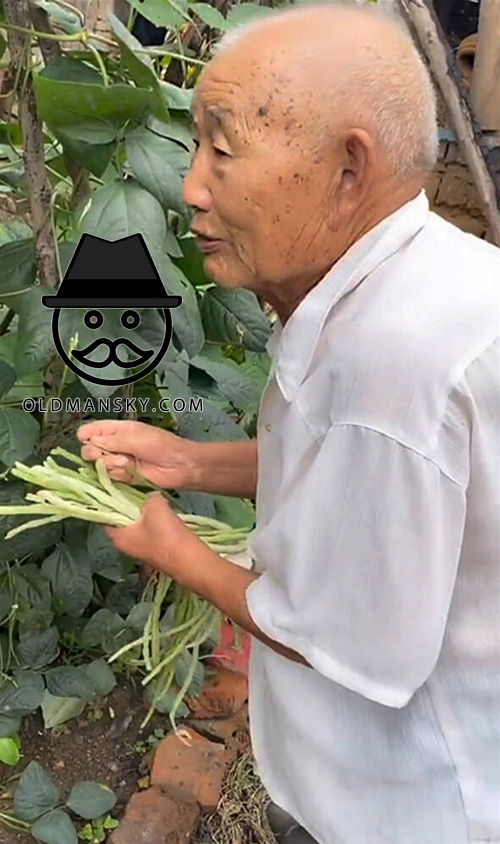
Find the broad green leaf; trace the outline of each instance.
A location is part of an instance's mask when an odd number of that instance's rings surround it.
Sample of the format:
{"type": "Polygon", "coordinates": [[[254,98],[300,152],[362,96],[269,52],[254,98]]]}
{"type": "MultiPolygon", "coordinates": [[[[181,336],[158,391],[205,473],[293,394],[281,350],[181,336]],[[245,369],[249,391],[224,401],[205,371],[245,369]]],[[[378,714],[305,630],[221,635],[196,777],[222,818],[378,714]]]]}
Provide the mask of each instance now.
{"type": "Polygon", "coordinates": [[[101,178],[108,167],[116,147],[116,141],[101,144],[85,142],[77,139],[70,133],[65,132],[61,127],[57,127],[57,137],[63,146],[68,156],[87,169],[94,175],[101,178]]]}
{"type": "Polygon", "coordinates": [[[95,782],[83,781],[76,784],[72,789],[66,805],[80,817],[88,820],[92,820],[108,813],[114,808],[117,799],[113,791],[104,785],[95,782]]]}
{"type": "Polygon", "coordinates": [[[104,87],[100,75],[86,65],[68,57],[62,57],[53,61],[42,71],[34,75],[34,86],[38,110],[42,118],[56,135],[60,129],[68,136],[80,141],[88,141],[89,123],[93,126],[100,125],[104,133],[96,138],[101,144],[104,138],[109,141],[111,137],[106,133],[109,126],[114,126],[115,134],[131,120],[139,120],[150,112],[158,111],[157,96],[153,91],[125,84],[115,84],[104,87]]]}
{"type": "Polygon", "coordinates": [[[43,816],[35,823],[31,829],[32,835],[42,844],[78,844],[78,838],[76,830],[68,814],[61,810],[55,810],[43,816]]]}
{"type": "Polygon", "coordinates": [[[127,625],[131,626],[138,635],[142,635],[146,624],[153,608],[153,602],[138,602],[130,611],[126,619],[127,625]]]}
{"type": "Polygon", "coordinates": [[[16,380],[16,372],[11,366],[4,361],[0,359],[0,398],[10,391],[16,380]]]}
{"type": "MultiPolygon", "coordinates": [[[[14,794],[14,806],[15,816],[21,820],[29,822],[34,821],[45,813],[53,809],[59,801],[59,790],[38,762],[32,760],[23,773],[14,794]]],[[[49,844],[56,844],[56,841],[49,841],[49,844]]]]}
{"type": "MultiPolygon", "coordinates": [[[[183,688],[188,676],[193,671],[193,655],[186,650],[179,655],[175,662],[175,679],[179,688],[183,688]]],[[[190,695],[198,696],[203,686],[205,675],[203,663],[196,659],[194,671],[187,692],[190,695]]]]}
{"type": "Polygon", "coordinates": [[[40,635],[49,629],[52,625],[54,614],[48,609],[38,607],[30,609],[27,613],[22,615],[19,620],[19,633],[24,636],[33,635],[40,635]]]}
{"type": "MultiPolygon", "coordinates": [[[[146,688],[146,699],[149,704],[154,703],[156,711],[162,714],[170,714],[173,708],[177,696],[180,690],[178,686],[173,683],[167,691],[159,694],[157,689],[155,683],[150,683],[146,688]]],[[[189,715],[189,711],[185,703],[181,702],[176,712],[176,719],[185,718],[189,715]]]]}
{"type": "Polygon", "coordinates": [[[4,54],[7,47],[7,43],[4,37],[0,33],[0,59],[2,58],[4,54]]]}
{"type": "Polygon", "coordinates": [[[242,371],[255,382],[260,395],[261,395],[267,383],[269,376],[271,360],[267,353],[258,353],[245,350],[245,360],[239,366],[242,371]]]}
{"type": "Polygon", "coordinates": [[[17,651],[17,655],[24,667],[35,669],[39,669],[47,665],[57,656],[58,650],[59,633],[58,628],[54,626],[45,631],[34,634],[21,635],[17,651]]]}
{"type": "Polygon", "coordinates": [[[141,185],[156,197],[165,209],[172,209],[181,213],[185,213],[185,207],[182,197],[182,181],[189,167],[189,154],[181,145],[170,139],[160,137],[143,126],[129,133],[126,140],[128,160],[133,174],[141,185]]]}
{"type": "Polygon", "coordinates": [[[59,611],[78,616],[84,612],[91,600],[93,591],[92,577],[89,563],[83,565],[81,560],[76,560],[69,546],[62,541],[49,557],[45,558],[42,568],[43,575],[50,581],[54,597],[57,602],[59,611]]]}
{"type": "Polygon", "coordinates": [[[0,738],[0,763],[10,766],[16,766],[20,759],[20,753],[18,743],[14,738],[10,737],[8,738],[0,738]]]}
{"type": "Polygon", "coordinates": [[[239,345],[251,351],[261,352],[265,350],[271,331],[269,322],[258,305],[258,300],[253,292],[241,289],[233,290],[216,287],[212,287],[206,291],[202,301],[201,312],[203,322],[208,340],[239,345]]]}
{"type": "Polygon", "coordinates": [[[211,281],[204,271],[204,261],[203,256],[196,244],[196,239],[192,235],[188,235],[179,239],[179,244],[183,253],[183,257],[177,260],[176,263],[180,268],[189,282],[195,286],[205,286],[212,285],[211,281]]]}
{"type": "Polygon", "coordinates": [[[258,405],[259,397],[259,391],[255,383],[241,370],[239,366],[230,359],[224,358],[220,349],[212,347],[208,344],[201,353],[191,359],[190,364],[195,367],[204,371],[214,380],[220,393],[238,408],[246,411],[249,407],[253,408],[258,405]]]}
{"type": "Polygon", "coordinates": [[[192,357],[200,352],[205,342],[205,336],[196,294],[195,290],[186,280],[181,270],[177,268],[167,256],[163,255],[154,260],[165,288],[169,294],[182,296],[182,304],[171,311],[174,331],[188,355],[192,357]]]}
{"type": "Polygon", "coordinates": [[[52,695],[46,690],[41,706],[44,723],[46,729],[51,729],[77,717],[82,713],[85,708],[87,701],[76,698],[60,697],[52,695]]]}
{"type": "Polygon", "coordinates": [[[191,155],[194,151],[191,122],[188,114],[177,111],[171,115],[170,123],[163,123],[152,116],[148,118],[145,124],[150,131],[162,138],[166,138],[176,141],[182,145],[191,155]]]}
{"type": "Polygon", "coordinates": [[[156,118],[165,121],[169,121],[169,115],[161,90],[159,82],[150,58],[143,53],[138,55],[133,51],[143,49],[141,44],[115,15],[111,13],[109,20],[111,29],[119,44],[123,64],[136,84],[143,89],[149,89],[154,97],[154,106],[153,111],[156,118]]]}
{"type": "Polygon", "coordinates": [[[103,659],[98,659],[83,667],[84,672],[87,677],[90,684],[98,697],[103,697],[109,694],[116,685],[116,679],[110,666],[103,659]]]}
{"type": "Polygon", "coordinates": [[[117,650],[123,645],[134,640],[135,636],[134,632],[128,627],[124,619],[117,613],[113,612],[108,609],[104,608],[97,611],[88,622],[82,632],[81,637],[81,644],[83,648],[87,649],[99,647],[106,653],[112,653],[117,650]]]}
{"type": "Polygon", "coordinates": [[[222,30],[226,30],[226,20],[218,9],[208,3],[191,3],[189,6],[190,10],[200,17],[203,22],[210,27],[222,30]]]}
{"type": "Polygon", "coordinates": [[[93,687],[89,682],[89,679],[83,667],[71,666],[61,666],[47,670],[45,676],[48,691],[53,695],[59,697],[68,697],[79,698],[82,700],[90,700],[98,696],[93,687]]]}
{"type": "Polygon", "coordinates": [[[44,690],[44,684],[43,679],[32,671],[16,670],[12,679],[1,686],[0,695],[0,713],[9,716],[13,714],[17,715],[23,713],[27,714],[36,710],[40,705],[43,698],[44,690]]]}
{"type": "MultiPolygon", "coordinates": [[[[25,516],[0,517],[0,560],[13,560],[17,558],[21,558],[34,551],[40,552],[54,544],[60,536],[61,528],[59,523],[50,524],[35,530],[27,530],[8,540],[4,540],[6,533],[13,528],[23,523],[25,516]]],[[[24,504],[24,485],[17,481],[3,481],[0,485],[0,504],[24,504]]],[[[24,576],[28,568],[25,564],[22,568],[14,570],[14,577],[22,598],[30,605],[35,605],[37,595],[28,594],[31,590],[30,582],[27,582],[24,576]]],[[[50,596],[49,585],[46,581],[43,601],[49,608],[50,604],[50,596]]],[[[37,581],[40,586],[40,580],[44,580],[37,568],[33,567],[37,581]]],[[[42,598],[39,592],[38,597],[42,598]]]]}
{"type": "Polygon", "coordinates": [[[193,96],[193,89],[182,88],[167,82],[161,82],[160,85],[168,106],[170,109],[190,112],[193,96]]]}
{"type": "Polygon", "coordinates": [[[0,738],[10,738],[17,734],[20,730],[22,718],[22,714],[13,713],[5,714],[0,712],[0,738]]]}
{"type": "Polygon", "coordinates": [[[258,5],[252,2],[245,2],[237,5],[233,5],[229,10],[226,20],[226,29],[232,29],[235,27],[243,25],[248,22],[266,17],[274,11],[271,7],[258,5]]]}
{"type": "MultiPolygon", "coordinates": [[[[0,143],[7,145],[22,146],[23,142],[22,130],[18,122],[2,122],[0,124],[0,143]]],[[[0,34],[0,44],[2,37],[0,34]]]]}
{"type": "Polygon", "coordinates": [[[181,506],[187,512],[212,518],[216,518],[216,513],[215,509],[214,496],[206,493],[185,490],[178,493],[178,499],[181,506]]]}
{"type": "Polygon", "coordinates": [[[144,17],[159,27],[167,27],[180,26],[189,19],[185,11],[185,3],[174,0],[162,0],[162,3],[157,0],[129,0],[129,4],[144,17]]]}
{"type": "Polygon", "coordinates": [[[214,502],[216,513],[216,518],[236,528],[241,527],[245,527],[252,528],[255,523],[255,510],[250,501],[235,498],[227,496],[214,496],[214,502]]]}
{"type": "Polygon", "coordinates": [[[55,352],[52,334],[52,310],[43,305],[41,298],[45,291],[40,287],[36,287],[19,297],[13,297],[9,304],[19,313],[19,320],[14,365],[18,375],[24,375],[45,367],[55,352]]]}
{"type": "Polygon", "coordinates": [[[239,425],[224,411],[216,407],[208,400],[203,400],[203,413],[185,413],[179,421],[179,434],[184,437],[198,441],[242,440],[248,439],[243,427],[239,425]]]}
{"type": "Polygon", "coordinates": [[[126,574],[122,581],[113,585],[107,594],[106,599],[106,607],[112,611],[126,616],[139,600],[140,594],[140,585],[138,573],[126,574]]]}
{"type": "MultiPolygon", "coordinates": [[[[27,288],[35,282],[36,276],[36,263],[33,237],[3,243],[0,247],[0,291],[2,295],[27,288]]],[[[2,298],[0,303],[4,303],[2,298]]]]}
{"type": "Polygon", "coordinates": [[[9,407],[0,407],[0,459],[7,467],[12,467],[16,461],[22,461],[32,453],[39,436],[39,424],[33,416],[21,409],[9,407]]]}
{"type": "Polygon", "coordinates": [[[49,581],[44,576],[39,568],[33,563],[27,563],[14,570],[14,580],[20,603],[24,603],[30,608],[35,608],[47,611],[50,610],[51,598],[49,581]]]}
{"type": "Polygon", "coordinates": [[[124,575],[123,564],[123,558],[119,553],[111,541],[107,536],[102,526],[97,524],[90,527],[87,537],[87,549],[91,567],[93,573],[112,581],[117,582],[123,579],[124,575]]]}
{"type": "Polygon", "coordinates": [[[167,227],[163,209],[156,198],[133,179],[122,180],[118,179],[100,188],[93,193],[90,208],[81,221],[81,231],[114,241],[136,233],[142,234],[150,251],[162,251],[165,241],[167,227]]]}

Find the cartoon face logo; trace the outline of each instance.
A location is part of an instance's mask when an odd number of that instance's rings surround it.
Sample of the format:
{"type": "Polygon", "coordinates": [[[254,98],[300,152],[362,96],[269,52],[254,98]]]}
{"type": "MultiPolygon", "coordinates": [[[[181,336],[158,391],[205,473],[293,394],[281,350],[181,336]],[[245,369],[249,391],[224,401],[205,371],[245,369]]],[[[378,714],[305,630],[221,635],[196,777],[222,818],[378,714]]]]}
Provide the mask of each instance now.
{"type": "Polygon", "coordinates": [[[80,240],[72,260],[56,295],[42,297],[43,305],[53,309],[52,330],[55,347],[66,365],[76,374],[85,380],[104,385],[123,385],[142,379],[157,366],[167,351],[172,335],[172,320],[169,308],[180,306],[183,297],[167,295],[143,238],[138,234],[113,242],[85,234],[80,240]],[[140,327],[145,318],[156,321],[154,328],[155,343],[146,342],[140,327]],[[61,338],[68,335],[69,325],[72,333],[78,333],[79,346],[68,355],[61,338]],[[138,286],[142,289],[140,295],[132,289],[138,286]]]}

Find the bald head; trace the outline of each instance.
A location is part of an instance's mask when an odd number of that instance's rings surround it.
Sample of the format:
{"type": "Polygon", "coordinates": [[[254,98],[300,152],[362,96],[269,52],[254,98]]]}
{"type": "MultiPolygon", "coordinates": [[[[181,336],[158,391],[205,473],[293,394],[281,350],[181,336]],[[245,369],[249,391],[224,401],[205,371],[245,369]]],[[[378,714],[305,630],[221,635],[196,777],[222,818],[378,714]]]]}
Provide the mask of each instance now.
{"type": "Polygon", "coordinates": [[[242,26],[225,35],[217,47],[216,57],[209,67],[217,73],[223,62],[234,62],[252,69],[251,84],[254,89],[273,91],[272,104],[282,105],[299,120],[299,125],[320,150],[340,130],[355,126],[365,129],[370,133],[387,165],[389,174],[399,179],[412,178],[419,173],[426,174],[437,163],[438,135],[435,94],[429,74],[412,41],[400,23],[369,8],[334,2],[323,5],[307,5],[271,12],[266,17],[242,26]]]}

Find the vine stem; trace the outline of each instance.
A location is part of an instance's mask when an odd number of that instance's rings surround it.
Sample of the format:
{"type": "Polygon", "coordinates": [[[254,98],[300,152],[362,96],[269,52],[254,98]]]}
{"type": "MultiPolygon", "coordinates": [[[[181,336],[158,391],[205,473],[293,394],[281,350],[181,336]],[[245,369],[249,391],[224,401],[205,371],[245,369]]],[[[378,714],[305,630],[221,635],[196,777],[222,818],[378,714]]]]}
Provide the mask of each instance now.
{"type": "Polygon", "coordinates": [[[85,30],[77,33],[60,35],[53,33],[46,33],[30,28],[2,22],[0,25],[0,29],[4,29],[8,31],[13,31],[43,39],[64,42],[76,42],[84,40],[85,30]]]}

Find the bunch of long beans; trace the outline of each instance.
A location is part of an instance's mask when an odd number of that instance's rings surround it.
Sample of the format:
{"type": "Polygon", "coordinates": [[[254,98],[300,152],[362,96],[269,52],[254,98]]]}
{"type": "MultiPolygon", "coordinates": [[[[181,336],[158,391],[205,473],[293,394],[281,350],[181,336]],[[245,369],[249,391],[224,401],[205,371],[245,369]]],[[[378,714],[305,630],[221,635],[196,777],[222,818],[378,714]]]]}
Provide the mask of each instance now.
{"type": "MultiPolygon", "coordinates": [[[[26,494],[27,504],[0,505],[0,516],[27,516],[28,520],[10,530],[4,538],[9,539],[24,531],[69,518],[74,518],[116,526],[126,526],[138,520],[147,494],[136,487],[110,479],[104,460],[98,459],[94,465],[59,447],[53,449],[42,465],[29,466],[16,462],[10,474],[40,489],[26,494]],[[62,466],[54,460],[56,456],[63,457],[78,468],[62,466]]],[[[110,658],[110,662],[139,653],[142,657],[133,659],[132,665],[143,667],[147,673],[142,682],[146,686],[153,681],[155,690],[149,712],[142,726],[148,722],[158,702],[168,694],[175,680],[176,660],[186,651],[190,653],[187,671],[170,710],[170,719],[175,728],[175,715],[191,685],[195,674],[201,645],[215,634],[221,618],[217,609],[161,573],[157,573],[149,580],[143,599],[153,605],[141,637],[123,647],[110,658]],[[161,621],[163,607],[170,597],[173,601],[175,610],[174,625],[164,631],[161,621]]],[[[224,556],[245,550],[249,528],[234,528],[216,519],[180,512],[181,508],[171,496],[170,501],[178,516],[209,548],[224,556]]],[[[138,472],[132,472],[138,479],[151,486],[138,472]]]]}

